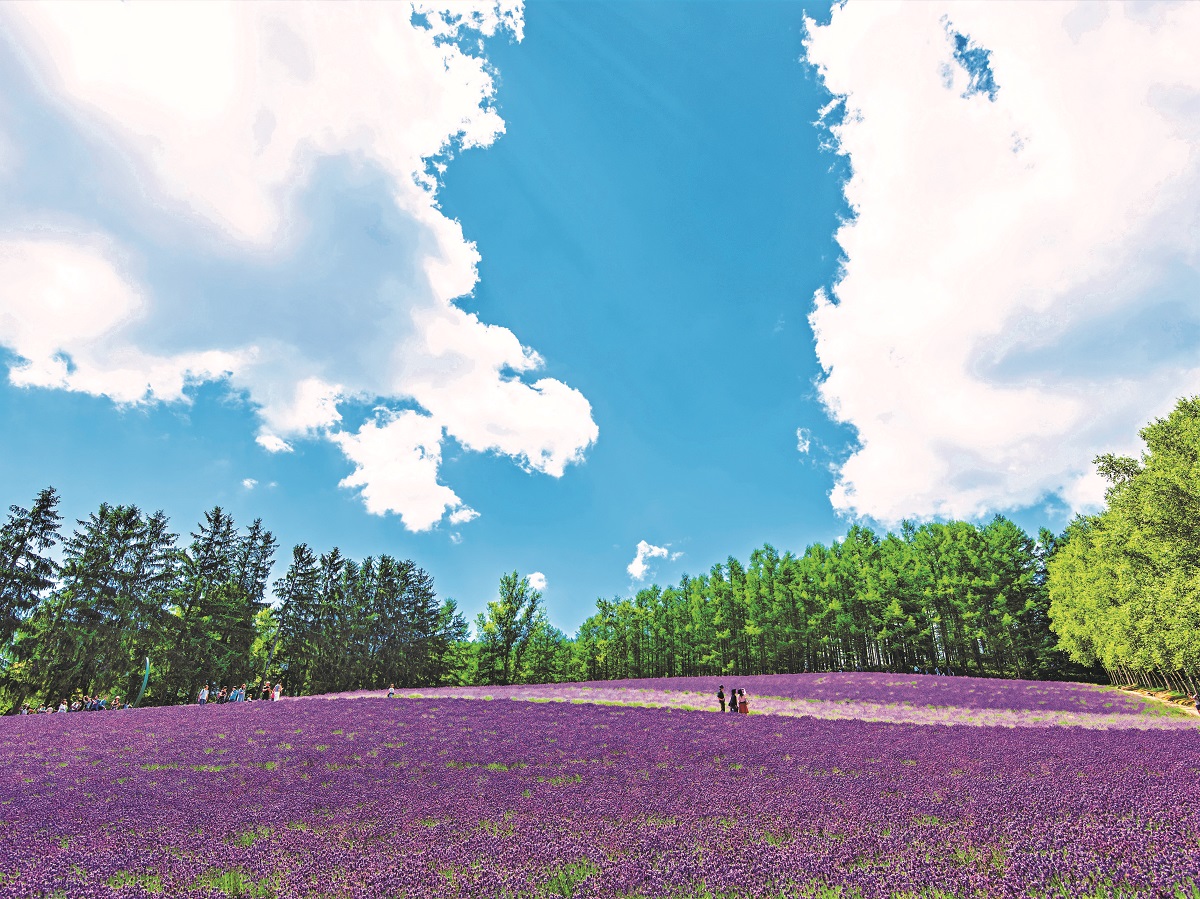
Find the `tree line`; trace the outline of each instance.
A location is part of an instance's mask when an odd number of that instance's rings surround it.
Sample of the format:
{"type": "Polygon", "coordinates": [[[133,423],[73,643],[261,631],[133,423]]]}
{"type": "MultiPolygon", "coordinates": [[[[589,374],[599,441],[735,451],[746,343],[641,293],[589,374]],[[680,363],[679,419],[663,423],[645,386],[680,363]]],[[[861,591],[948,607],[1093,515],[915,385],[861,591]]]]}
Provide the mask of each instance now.
{"type": "Polygon", "coordinates": [[[844,539],[808,547],[803,554],[780,553],[769,544],[751,553],[747,566],[732,557],[698,577],[683,577],[676,586],[647,588],[626,599],[598,600],[596,613],[583,622],[573,644],[574,675],[587,679],[734,674],[764,674],[827,670],[952,671],[957,674],[1027,678],[1086,677],[1092,673],[1057,650],[1049,627],[1046,565],[1057,544],[1053,535],[1044,529],[1036,541],[1007,518],[997,517],[982,527],[962,521],[903,526],[899,532],[880,536],[864,526],[852,526],[844,539]]]}
{"type": "Polygon", "coordinates": [[[163,704],[191,701],[202,685],[230,685],[282,678],[292,694],[355,689],[390,682],[424,685],[441,683],[458,670],[469,628],[452,600],[438,602],[430,576],[413,563],[385,555],[358,562],[345,558],[337,548],[318,556],[306,545],[295,546],[288,571],[273,584],[274,603],[267,594],[278,542],[258,519],[242,530],[220,506],[206,513],[187,543],[182,543],[163,512],[145,513],[134,505],[103,505],[63,538],[56,490],[41,490],[28,508],[12,506],[0,530],[0,688],[10,709],[29,701],[56,701],[76,695],[116,694],[131,700],[141,691],[147,662],[153,670],[142,703],[163,704]]]}
{"type": "Polygon", "coordinates": [[[1167,417],[1155,420],[1139,432],[1145,446],[1139,460],[1105,453],[1093,461],[1108,484],[1105,506],[1098,514],[1079,517],[1069,526],[1049,568],[1052,626],[1062,647],[1077,663],[1103,665],[1113,683],[1155,684],[1181,692],[1193,692],[1200,679],[1200,397],[1182,398],[1167,417]]]}
{"type": "MultiPolygon", "coordinates": [[[[385,555],[358,560],[298,544],[284,573],[270,584],[278,542],[259,519],[241,529],[220,506],[209,511],[185,541],[172,532],[166,514],[104,504],[64,537],[57,493],[48,487],[27,508],[13,506],[0,529],[0,689],[9,709],[25,701],[114,692],[129,698],[139,691],[148,659],[153,673],[142,703],[189,702],[201,686],[281,680],[292,695],[400,685],[485,684],[837,670],[945,671],[999,677],[1132,679],[1130,672],[1195,670],[1185,611],[1162,603],[1186,559],[1177,546],[1171,576],[1152,593],[1105,593],[1115,569],[1141,590],[1151,583],[1145,571],[1134,577],[1131,559],[1168,558],[1146,543],[1155,523],[1194,536],[1189,565],[1200,555],[1200,518],[1145,519],[1135,541],[1122,518],[1168,490],[1159,471],[1159,449],[1141,464],[1114,458],[1103,463],[1113,479],[1108,512],[1073,523],[1062,538],[1043,529],[1035,539],[1001,515],[983,526],[961,521],[912,525],[881,535],[858,524],[828,546],[817,542],[798,555],[763,545],[744,563],[732,557],[674,585],[647,587],[626,598],[597,599],[595,610],[570,637],[550,624],[541,594],[516,572],[507,573],[471,629],[453,599],[439,600],[431,576],[412,561],[385,555]],[[1135,652],[1126,626],[1136,599],[1144,632],[1135,652]]],[[[1192,608],[1200,607],[1200,582],[1190,582],[1192,608]]]]}

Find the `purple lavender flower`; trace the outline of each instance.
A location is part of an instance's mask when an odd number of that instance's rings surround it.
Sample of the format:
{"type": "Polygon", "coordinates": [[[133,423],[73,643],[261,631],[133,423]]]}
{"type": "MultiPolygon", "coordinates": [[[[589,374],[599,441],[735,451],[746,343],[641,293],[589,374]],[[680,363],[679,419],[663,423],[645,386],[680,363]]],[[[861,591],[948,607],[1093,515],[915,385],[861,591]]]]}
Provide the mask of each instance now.
{"type": "Polygon", "coordinates": [[[439,697],[417,700],[371,698],[152,709],[121,715],[63,715],[0,720],[0,897],[90,896],[437,896],[802,896],[826,889],[869,899],[905,895],[999,896],[1112,894],[1163,896],[1200,882],[1197,769],[1200,765],[1200,733],[1194,731],[952,727],[708,714],[563,702],[489,702],[439,697]]]}

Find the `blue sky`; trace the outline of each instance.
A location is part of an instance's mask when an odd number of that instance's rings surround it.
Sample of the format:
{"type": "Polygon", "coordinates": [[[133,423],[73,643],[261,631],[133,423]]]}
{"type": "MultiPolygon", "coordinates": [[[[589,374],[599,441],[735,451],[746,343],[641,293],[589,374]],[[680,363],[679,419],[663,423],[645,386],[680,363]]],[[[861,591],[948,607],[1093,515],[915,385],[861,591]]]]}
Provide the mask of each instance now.
{"type": "Polygon", "coordinates": [[[152,7],[136,4],[5,10],[0,86],[0,338],[8,377],[0,388],[0,496],[19,503],[53,483],[73,519],[106,500],[164,509],[184,534],[216,503],[244,524],[259,516],[280,538],[284,563],[293,544],[413,558],[471,615],[483,608],[505,570],[540,575],[552,621],[571,632],[602,597],[674,580],[770,541],[784,551],[835,538],[851,523],[1009,514],[1025,527],[1060,526],[1101,496],[1088,462],[1098,451],[1136,449],[1136,429],[1198,385],[1196,203],[1195,73],[1162,52],[1198,24],[1189,10],[1137,16],[1060,4],[1031,17],[954,6],[873,12],[869,5],[652,3],[480,5],[473,19],[388,7],[152,7]],[[1145,84],[1096,88],[1118,40],[1145,84]],[[1133,129],[1113,138],[1113,115],[1133,129]]]}

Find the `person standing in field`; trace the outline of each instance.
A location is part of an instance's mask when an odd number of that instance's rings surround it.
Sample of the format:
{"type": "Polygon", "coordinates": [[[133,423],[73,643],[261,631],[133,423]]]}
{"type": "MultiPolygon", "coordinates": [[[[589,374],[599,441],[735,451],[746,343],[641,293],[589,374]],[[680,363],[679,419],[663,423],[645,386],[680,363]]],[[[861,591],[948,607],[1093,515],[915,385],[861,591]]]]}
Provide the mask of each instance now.
{"type": "Polygon", "coordinates": [[[209,692],[208,685],[206,684],[200,689],[198,696],[198,704],[202,706],[207,703],[209,692]]]}
{"type": "Polygon", "coordinates": [[[719,703],[721,713],[726,711],[726,698],[723,685],[719,685],[716,697],[719,703]]]}
{"type": "Polygon", "coordinates": [[[733,713],[737,713],[737,698],[738,692],[737,688],[731,688],[729,696],[728,712],[733,713]]]}
{"type": "Polygon", "coordinates": [[[283,688],[281,681],[275,685],[272,695],[273,701],[278,701],[282,695],[283,688]]]}
{"type": "Polygon", "coordinates": [[[744,689],[740,689],[738,692],[737,703],[737,709],[740,714],[748,714],[749,710],[747,697],[744,689]]]}
{"type": "Polygon", "coordinates": [[[394,698],[395,692],[395,688],[393,683],[389,687],[387,695],[389,699],[394,698]]]}

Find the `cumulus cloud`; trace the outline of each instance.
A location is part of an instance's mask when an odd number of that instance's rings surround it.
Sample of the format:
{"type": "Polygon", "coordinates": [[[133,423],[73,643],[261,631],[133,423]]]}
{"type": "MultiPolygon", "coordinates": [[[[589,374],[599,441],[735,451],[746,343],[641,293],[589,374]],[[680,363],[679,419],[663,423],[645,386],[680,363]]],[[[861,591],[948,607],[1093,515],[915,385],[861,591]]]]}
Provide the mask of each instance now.
{"type": "Polygon", "coordinates": [[[545,590],[546,586],[546,576],[541,572],[534,572],[528,575],[529,584],[532,589],[540,592],[545,590]]]}
{"type": "Polygon", "coordinates": [[[356,433],[336,432],[330,437],[356,466],[354,472],[341,482],[342,487],[360,488],[368,511],[377,514],[392,512],[400,515],[405,527],[413,531],[427,530],[441,520],[447,510],[453,514],[463,508],[461,501],[451,488],[438,483],[438,469],[441,459],[442,426],[431,417],[409,410],[392,414],[384,413],[365,423],[356,433]]]}
{"type": "Polygon", "coordinates": [[[99,236],[81,234],[75,241],[63,241],[52,236],[0,235],[0,342],[21,358],[10,371],[10,381],[20,386],[57,388],[87,392],[129,404],[153,400],[170,401],[182,399],[187,383],[224,377],[247,362],[254,354],[247,350],[211,350],[159,355],[139,348],[132,330],[146,315],[147,299],[121,272],[115,249],[99,236]]]}
{"type": "Polygon", "coordinates": [[[252,478],[244,478],[241,483],[244,489],[248,490],[252,490],[256,487],[258,483],[256,479],[252,478]]]}
{"type": "Polygon", "coordinates": [[[627,567],[627,572],[634,581],[641,581],[645,579],[649,572],[650,567],[648,561],[655,558],[666,558],[669,554],[668,548],[653,545],[642,539],[637,546],[635,557],[627,567]]]}
{"type": "Polygon", "coordinates": [[[270,433],[260,433],[256,438],[256,443],[270,453],[293,452],[293,447],[287,442],[275,435],[270,433]]]}
{"type": "Polygon", "coordinates": [[[450,513],[449,520],[451,524],[462,524],[473,520],[479,517],[479,512],[467,506],[462,506],[450,513]]]}
{"type": "MultiPolygon", "coordinates": [[[[0,29],[26,67],[28,81],[8,87],[38,94],[96,152],[88,181],[104,185],[125,176],[120,242],[81,210],[67,216],[30,206],[17,222],[0,221],[0,343],[20,357],[9,377],[16,384],[87,392],[120,402],[187,401],[189,385],[221,379],[253,405],[261,419],[256,441],[267,452],[290,452],[299,439],[330,438],[355,467],[342,485],[359,490],[369,511],[398,513],[409,529],[429,529],[449,513],[459,525],[478,515],[436,478],[446,435],[467,450],[502,453],[528,469],[559,477],[598,436],[588,400],[556,379],[535,377],[543,359],[506,328],[490,325],[453,304],[475,288],[479,255],[458,224],[438,208],[436,177],[454,151],[491,144],[504,132],[481,39],[503,33],[519,41],[523,26],[520,0],[463,4],[223,4],[68,3],[0,8],[0,29]],[[346,407],[382,403],[385,412],[357,428],[345,425],[346,407]]],[[[28,129],[5,136],[9,178],[38,162],[39,134],[28,129]]]]}
{"type": "Polygon", "coordinates": [[[847,157],[852,172],[844,191],[854,214],[836,234],[845,256],[842,276],[830,293],[818,294],[811,320],[824,377],[820,395],[833,417],[857,430],[858,449],[841,465],[831,499],[837,509],[891,523],[905,517],[974,516],[1058,497],[1078,510],[1100,501],[1104,485],[1089,472],[1096,452],[1132,449],[1141,423],[1168,410],[1178,395],[1200,392],[1200,308],[1194,303],[1200,283],[1200,70],[1193,57],[1200,40],[1200,4],[1043,3],[1019,7],[987,3],[859,4],[836,6],[828,26],[808,22],[807,56],[836,98],[826,112],[833,147],[847,157]]]}

